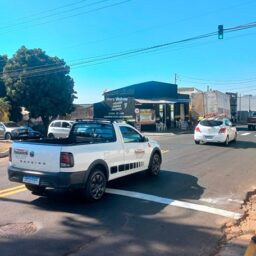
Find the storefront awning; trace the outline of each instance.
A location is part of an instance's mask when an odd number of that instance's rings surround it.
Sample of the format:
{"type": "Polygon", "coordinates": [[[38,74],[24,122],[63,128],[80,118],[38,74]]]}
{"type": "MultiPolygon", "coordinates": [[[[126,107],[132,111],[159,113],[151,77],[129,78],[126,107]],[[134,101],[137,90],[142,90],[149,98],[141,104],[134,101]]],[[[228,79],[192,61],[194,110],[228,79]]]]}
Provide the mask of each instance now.
{"type": "Polygon", "coordinates": [[[135,99],[135,103],[140,104],[167,104],[184,103],[189,103],[189,99],[178,99],[162,100],[156,100],[140,99],[135,99]]]}

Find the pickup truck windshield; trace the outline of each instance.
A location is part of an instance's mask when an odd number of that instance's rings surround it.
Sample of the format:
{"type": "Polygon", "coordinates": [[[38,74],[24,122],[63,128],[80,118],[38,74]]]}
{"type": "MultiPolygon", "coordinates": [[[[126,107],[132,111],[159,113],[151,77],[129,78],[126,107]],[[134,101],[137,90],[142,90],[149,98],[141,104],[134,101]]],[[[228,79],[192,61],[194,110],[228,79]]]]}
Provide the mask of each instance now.
{"type": "Polygon", "coordinates": [[[116,141],[116,137],[114,129],[112,125],[110,124],[87,123],[78,123],[73,126],[72,132],[71,130],[70,136],[72,140],[73,141],[77,143],[103,143],[112,142],[116,141]]]}

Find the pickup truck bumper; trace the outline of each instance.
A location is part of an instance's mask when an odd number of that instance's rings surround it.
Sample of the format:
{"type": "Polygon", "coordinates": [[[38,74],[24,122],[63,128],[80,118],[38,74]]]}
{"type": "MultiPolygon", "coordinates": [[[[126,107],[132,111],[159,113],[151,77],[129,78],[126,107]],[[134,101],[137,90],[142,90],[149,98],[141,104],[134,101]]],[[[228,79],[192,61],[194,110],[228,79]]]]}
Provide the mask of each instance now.
{"type": "Polygon", "coordinates": [[[85,182],[86,173],[85,171],[75,172],[57,172],[55,173],[34,171],[21,169],[13,167],[9,167],[8,172],[9,180],[15,182],[40,186],[43,187],[58,188],[62,189],[81,188],[84,186],[85,182]],[[29,181],[31,182],[26,182],[26,180],[29,181]],[[24,176],[25,177],[25,183],[24,180],[24,176]]]}

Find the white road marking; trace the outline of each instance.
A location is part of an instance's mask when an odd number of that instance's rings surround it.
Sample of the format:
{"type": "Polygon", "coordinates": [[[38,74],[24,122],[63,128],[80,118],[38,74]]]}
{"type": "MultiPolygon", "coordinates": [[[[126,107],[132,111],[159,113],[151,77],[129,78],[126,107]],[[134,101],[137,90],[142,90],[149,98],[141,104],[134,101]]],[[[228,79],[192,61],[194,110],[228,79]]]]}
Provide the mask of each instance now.
{"type": "Polygon", "coordinates": [[[239,213],[237,213],[220,209],[215,208],[202,205],[175,200],[168,198],[160,197],[148,194],[141,193],[137,192],[123,190],[107,188],[106,191],[107,193],[124,196],[134,198],[150,201],[154,202],[168,205],[173,206],[190,209],[197,211],[209,213],[226,217],[234,219],[239,219],[243,216],[239,213]]]}
{"type": "Polygon", "coordinates": [[[239,135],[244,136],[246,136],[252,133],[244,133],[239,135]]]}
{"type": "Polygon", "coordinates": [[[227,198],[229,197],[223,197],[219,198],[201,198],[200,201],[201,201],[213,204],[226,204],[233,203],[242,204],[243,202],[242,200],[227,198]]]}

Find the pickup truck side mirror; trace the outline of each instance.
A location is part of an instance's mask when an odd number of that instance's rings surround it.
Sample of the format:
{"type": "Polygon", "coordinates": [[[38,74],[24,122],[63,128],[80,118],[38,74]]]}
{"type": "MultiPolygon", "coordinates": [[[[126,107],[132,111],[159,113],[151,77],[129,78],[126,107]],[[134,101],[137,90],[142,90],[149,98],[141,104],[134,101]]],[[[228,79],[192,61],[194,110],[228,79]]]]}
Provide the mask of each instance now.
{"type": "Polygon", "coordinates": [[[145,136],[142,137],[142,142],[148,142],[150,140],[145,136]]]}

